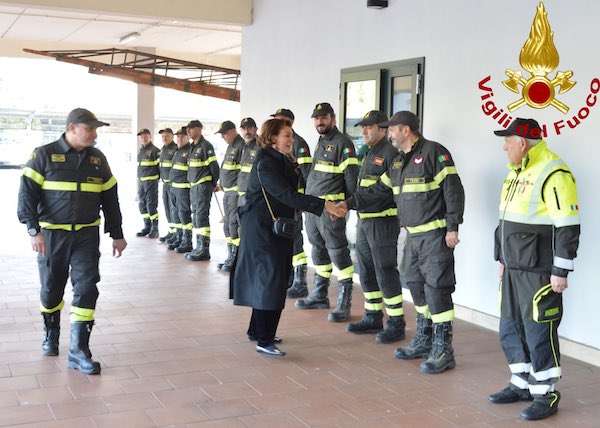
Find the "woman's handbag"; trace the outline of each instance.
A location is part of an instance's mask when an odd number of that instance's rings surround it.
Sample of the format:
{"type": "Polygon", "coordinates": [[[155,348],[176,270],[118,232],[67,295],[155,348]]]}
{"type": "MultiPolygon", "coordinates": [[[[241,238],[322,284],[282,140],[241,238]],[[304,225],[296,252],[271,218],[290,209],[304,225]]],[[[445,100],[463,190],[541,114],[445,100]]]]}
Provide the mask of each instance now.
{"type": "Polygon", "coordinates": [[[298,222],[295,218],[279,217],[275,217],[274,213],[271,207],[265,190],[262,184],[262,181],[260,177],[260,173],[259,168],[257,171],[259,180],[261,184],[261,189],[263,193],[264,198],[269,211],[273,222],[272,226],[272,230],[273,234],[279,237],[292,240],[295,238],[296,232],[298,228],[298,222]]]}

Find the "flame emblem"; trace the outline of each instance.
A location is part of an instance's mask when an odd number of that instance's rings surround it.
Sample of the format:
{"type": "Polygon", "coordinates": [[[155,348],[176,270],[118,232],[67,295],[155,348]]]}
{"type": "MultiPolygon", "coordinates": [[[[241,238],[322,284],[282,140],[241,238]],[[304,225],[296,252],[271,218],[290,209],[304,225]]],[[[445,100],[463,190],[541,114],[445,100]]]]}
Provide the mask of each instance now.
{"type": "Polygon", "coordinates": [[[532,75],[529,79],[525,79],[520,71],[514,71],[508,68],[505,72],[509,79],[501,83],[512,92],[519,93],[519,85],[522,86],[522,98],[508,105],[508,109],[512,112],[525,104],[537,109],[542,109],[549,105],[553,106],[563,113],[568,113],[569,107],[555,98],[556,93],[561,94],[570,90],[577,82],[569,80],[573,75],[572,71],[558,71],[553,79],[549,79],[547,75],[559,66],[559,55],[553,41],[553,36],[543,2],[539,3],[530,32],[529,37],[521,50],[519,58],[520,65],[532,75]]]}

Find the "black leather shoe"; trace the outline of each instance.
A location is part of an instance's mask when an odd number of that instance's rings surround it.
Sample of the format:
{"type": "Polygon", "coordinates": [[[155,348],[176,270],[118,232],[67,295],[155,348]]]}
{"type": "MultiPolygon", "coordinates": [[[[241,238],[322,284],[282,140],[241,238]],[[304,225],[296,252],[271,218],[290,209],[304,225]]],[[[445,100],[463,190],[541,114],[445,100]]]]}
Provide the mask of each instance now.
{"type": "MultiPolygon", "coordinates": [[[[274,343],[282,343],[283,341],[281,337],[275,336],[274,339],[274,343]]],[[[255,337],[251,335],[248,335],[248,339],[255,342],[259,340],[255,337]]]]}
{"type": "Polygon", "coordinates": [[[536,398],[531,405],[521,412],[520,417],[526,420],[541,420],[557,413],[558,409],[558,404],[560,400],[560,394],[558,391],[554,391],[547,394],[540,398],[536,398]]]}
{"type": "Polygon", "coordinates": [[[286,355],[286,353],[278,349],[275,345],[271,345],[263,347],[258,345],[257,344],[256,349],[257,353],[262,353],[266,355],[272,356],[276,356],[280,357],[286,355]]]}
{"type": "Polygon", "coordinates": [[[527,401],[533,400],[528,390],[514,390],[509,387],[507,387],[502,390],[496,393],[492,394],[488,396],[489,401],[495,404],[501,404],[512,403],[520,401],[527,401]]]}

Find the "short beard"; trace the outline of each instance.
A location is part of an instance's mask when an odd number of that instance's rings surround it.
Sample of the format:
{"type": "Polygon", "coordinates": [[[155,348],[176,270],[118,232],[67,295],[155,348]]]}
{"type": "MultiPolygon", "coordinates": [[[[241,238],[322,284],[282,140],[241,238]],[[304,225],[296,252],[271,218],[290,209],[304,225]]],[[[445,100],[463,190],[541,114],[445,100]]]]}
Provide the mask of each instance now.
{"type": "Polygon", "coordinates": [[[325,135],[330,132],[333,128],[333,122],[327,126],[323,132],[319,131],[319,129],[317,129],[317,132],[321,135],[325,135]]]}

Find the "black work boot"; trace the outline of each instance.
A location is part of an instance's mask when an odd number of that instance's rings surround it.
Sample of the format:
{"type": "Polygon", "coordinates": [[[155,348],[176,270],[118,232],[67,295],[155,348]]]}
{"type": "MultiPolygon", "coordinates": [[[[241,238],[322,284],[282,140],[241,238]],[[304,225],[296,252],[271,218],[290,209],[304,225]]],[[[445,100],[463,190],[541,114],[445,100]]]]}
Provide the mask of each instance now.
{"type": "Polygon", "coordinates": [[[151,223],[151,228],[147,236],[147,238],[149,238],[154,239],[159,237],[158,222],[158,220],[152,220],[151,223]]]}
{"type": "Polygon", "coordinates": [[[432,328],[432,321],[430,318],[426,318],[421,314],[417,314],[416,330],[415,335],[409,344],[409,346],[405,348],[397,348],[394,354],[396,358],[404,360],[419,358],[427,358],[431,352],[432,344],[432,337],[433,333],[432,328]]]}
{"type": "Polygon", "coordinates": [[[403,315],[397,316],[388,317],[386,328],[381,332],[376,335],[376,343],[391,343],[405,339],[405,328],[406,324],[403,315]]]}
{"type": "Polygon", "coordinates": [[[328,314],[328,321],[335,322],[340,322],[348,320],[350,316],[352,295],[352,291],[353,285],[352,278],[348,278],[338,282],[338,296],[337,303],[335,308],[332,312],[328,314]]]}
{"type": "Polygon", "coordinates": [[[227,254],[226,258],[222,263],[218,263],[217,267],[218,267],[219,271],[225,264],[227,264],[231,262],[232,252],[232,248],[233,244],[229,243],[227,243],[227,254]]]}
{"type": "Polygon", "coordinates": [[[143,237],[148,235],[151,229],[151,220],[147,218],[144,218],[144,227],[141,231],[136,233],[136,236],[139,237],[143,237]]]}
{"type": "Polygon", "coordinates": [[[42,313],[44,321],[45,336],[42,345],[43,356],[57,356],[59,353],[60,320],[60,310],[50,313],[42,313]]]}
{"type": "Polygon", "coordinates": [[[287,297],[292,298],[297,298],[304,297],[308,296],[308,291],[306,278],[307,270],[307,265],[299,265],[294,268],[293,282],[291,286],[287,291],[287,297]]]}
{"type": "Polygon", "coordinates": [[[383,330],[383,311],[378,311],[366,310],[364,315],[362,319],[355,323],[349,323],[346,327],[346,331],[357,334],[371,333],[375,333],[379,332],[383,330]]]}
{"type": "Polygon", "coordinates": [[[313,283],[313,289],[306,299],[300,299],[295,302],[295,307],[301,309],[326,309],[330,308],[330,304],[328,296],[328,289],[330,282],[329,278],[325,278],[315,273],[313,283]]]}
{"type": "Polygon", "coordinates": [[[193,248],[192,241],[192,231],[190,230],[184,230],[183,233],[182,239],[179,245],[175,248],[175,252],[183,254],[187,252],[191,252],[193,248]]]}
{"type": "Polygon", "coordinates": [[[454,368],[456,365],[454,357],[452,344],[453,328],[451,320],[446,322],[438,323],[433,323],[433,342],[431,352],[427,360],[420,365],[420,372],[428,374],[436,374],[454,368]]]}
{"type": "Polygon", "coordinates": [[[175,232],[169,231],[167,234],[159,238],[159,241],[165,243],[170,239],[173,237],[174,233],[175,232]]]}
{"type": "Polygon", "coordinates": [[[561,396],[558,391],[553,391],[541,396],[536,396],[532,404],[520,413],[520,418],[527,420],[539,420],[544,419],[558,412],[558,406],[561,396]]]}
{"type": "Polygon", "coordinates": [[[181,243],[183,235],[183,231],[182,229],[178,229],[173,237],[168,241],[167,240],[168,248],[168,249],[174,251],[181,243]]]}
{"type": "Polygon", "coordinates": [[[520,401],[530,401],[533,399],[529,393],[528,389],[516,389],[516,387],[512,388],[509,386],[496,393],[488,395],[488,400],[495,404],[503,404],[512,403],[520,401]]]}
{"type": "Polygon", "coordinates": [[[197,245],[196,249],[186,255],[186,259],[193,261],[203,261],[210,260],[210,254],[209,250],[210,242],[210,238],[206,236],[199,235],[197,238],[197,245]]]}
{"type": "Polygon", "coordinates": [[[100,363],[92,360],[92,355],[89,349],[89,340],[94,321],[87,321],[85,322],[72,322],[71,327],[70,342],[70,348],[68,354],[68,367],[78,370],[86,374],[99,374],[101,370],[100,363]]]}
{"type": "Polygon", "coordinates": [[[231,244],[231,257],[226,260],[220,269],[224,272],[231,272],[232,269],[237,256],[238,246],[234,244],[231,244]]]}

